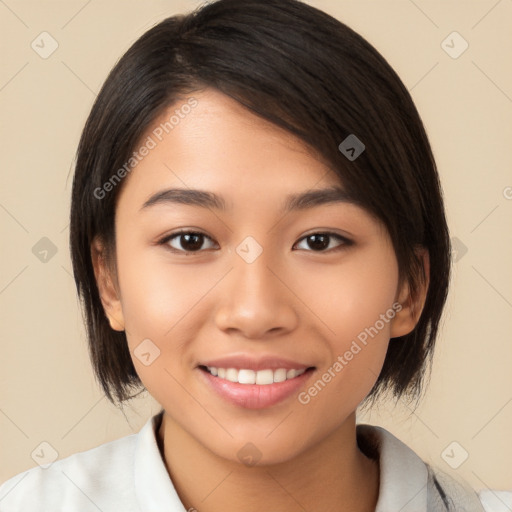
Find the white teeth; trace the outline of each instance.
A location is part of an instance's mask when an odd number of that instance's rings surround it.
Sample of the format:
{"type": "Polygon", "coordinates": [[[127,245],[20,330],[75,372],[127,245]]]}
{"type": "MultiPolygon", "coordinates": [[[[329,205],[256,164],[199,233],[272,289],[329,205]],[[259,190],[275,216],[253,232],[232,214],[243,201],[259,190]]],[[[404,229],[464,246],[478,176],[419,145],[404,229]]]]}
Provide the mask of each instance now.
{"type": "Polygon", "coordinates": [[[238,372],[236,369],[232,368],[227,368],[225,376],[226,380],[228,380],[232,382],[238,382],[238,372]]]}
{"type": "Polygon", "coordinates": [[[273,370],[269,369],[267,370],[261,370],[256,372],[256,384],[262,385],[266,385],[271,384],[274,382],[273,375],[273,370]]]}
{"type": "Polygon", "coordinates": [[[287,379],[291,379],[295,377],[296,375],[296,370],[292,369],[291,369],[287,371],[287,379]]]}
{"type": "Polygon", "coordinates": [[[238,371],[238,382],[242,384],[255,384],[256,382],[256,372],[252,370],[248,369],[243,369],[238,371]]]}
{"type": "Polygon", "coordinates": [[[275,382],[281,382],[285,381],[287,377],[287,373],[286,369],[282,368],[281,369],[275,370],[273,376],[274,383],[275,382]]]}
{"type": "Polygon", "coordinates": [[[282,368],[275,370],[267,369],[256,371],[248,369],[223,368],[213,367],[207,367],[207,369],[212,375],[235,383],[246,384],[251,384],[266,385],[274,383],[284,382],[286,380],[292,379],[301,375],[305,372],[305,369],[298,370],[294,369],[289,370],[282,368]]]}

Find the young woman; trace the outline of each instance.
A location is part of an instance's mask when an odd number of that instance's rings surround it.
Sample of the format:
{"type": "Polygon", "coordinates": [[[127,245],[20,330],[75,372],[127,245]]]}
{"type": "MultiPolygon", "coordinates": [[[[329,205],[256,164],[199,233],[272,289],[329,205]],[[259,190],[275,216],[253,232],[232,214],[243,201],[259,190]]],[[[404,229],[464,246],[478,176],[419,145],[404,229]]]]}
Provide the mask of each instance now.
{"type": "Polygon", "coordinates": [[[79,145],[72,194],[70,237],[74,275],[85,313],[93,367],[108,398],[117,405],[145,388],[163,407],[139,432],[12,478],[0,488],[1,511],[57,510],[247,512],[257,511],[416,512],[450,510],[483,511],[475,492],[429,467],[410,449],[383,428],[356,424],[356,407],[388,392],[396,396],[419,396],[423,376],[431,358],[449,283],[450,245],[438,175],[424,128],[405,86],[379,53],[350,28],[315,8],[294,0],[219,0],[188,15],[166,19],[138,39],[110,73],[90,113],[79,145]]]}

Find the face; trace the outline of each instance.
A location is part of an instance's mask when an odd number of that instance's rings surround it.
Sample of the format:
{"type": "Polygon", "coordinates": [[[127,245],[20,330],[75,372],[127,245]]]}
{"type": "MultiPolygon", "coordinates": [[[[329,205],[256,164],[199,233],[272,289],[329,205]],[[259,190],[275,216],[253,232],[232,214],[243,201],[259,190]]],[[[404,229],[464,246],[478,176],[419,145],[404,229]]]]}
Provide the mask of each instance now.
{"type": "Polygon", "coordinates": [[[209,88],[193,95],[197,103],[185,109],[186,99],[166,111],[147,132],[141,143],[151,138],[155,144],[124,180],[116,208],[117,288],[98,279],[103,302],[113,329],[125,329],[135,368],[147,390],[166,410],[166,420],[215,454],[237,462],[245,456],[243,450],[255,450],[265,463],[292,459],[353,421],[356,407],[372,388],[382,367],[390,337],[406,334],[415,326],[408,305],[407,289],[398,289],[398,265],[387,231],[375,218],[343,196],[339,178],[294,136],[253,115],[233,100],[209,88]],[[290,201],[291,197],[336,187],[339,191],[316,201],[290,201]],[[179,121],[166,134],[161,127],[177,109],[179,121]],[[200,197],[189,194],[198,190],[205,192],[200,197]],[[160,194],[169,189],[182,190],[174,193],[160,194]]]}

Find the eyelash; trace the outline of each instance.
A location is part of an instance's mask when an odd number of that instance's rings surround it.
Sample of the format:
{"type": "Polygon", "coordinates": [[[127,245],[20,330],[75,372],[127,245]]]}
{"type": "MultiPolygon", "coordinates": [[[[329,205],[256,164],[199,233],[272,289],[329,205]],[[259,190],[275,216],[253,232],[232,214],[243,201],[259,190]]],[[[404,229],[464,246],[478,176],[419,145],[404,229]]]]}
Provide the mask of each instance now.
{"type": "MultiPolygon", "coordinates": [[[[156,243],[159,245],[166,245],[169,250],[174,253],[183,253],[189,255],[204,252],[203,248],[196,251],[191,251],[176,249],[168,245],[167,245],[169,241],[182,235],[200,235],[213,241],[211,237],[199,231],[192,231],[183,230],[167,235],[156,243]]],[[[297,243],[302,241],[313,235],[322,235],[334,238],[343,243],[336,247],[326,250],[318,250],[320,251],[309,250],[306,252],[323,253],[329,253],[338,251],[354,244],[352,240],[333,232],[329,232],[317,231],[309,234],[299,239],[297,243]]]]}

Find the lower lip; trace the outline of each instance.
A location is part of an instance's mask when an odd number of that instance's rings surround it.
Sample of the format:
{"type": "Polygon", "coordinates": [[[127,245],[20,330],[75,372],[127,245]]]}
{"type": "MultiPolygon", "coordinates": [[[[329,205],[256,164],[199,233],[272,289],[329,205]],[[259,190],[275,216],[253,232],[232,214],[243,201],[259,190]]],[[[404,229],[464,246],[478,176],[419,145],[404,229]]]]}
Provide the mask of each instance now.
{"type": "Polygon", "coordinates": [[[208,371],[198,368],[199,371],[208,384],[224,399],[236,405],[249,409],[263,409],[274,405],[288,398],[299,390],[310,376],[313,370],[309,369],[299,376],[282,382],[265,385],[247,384],[236,383],[213,376],[208,371]]]}

